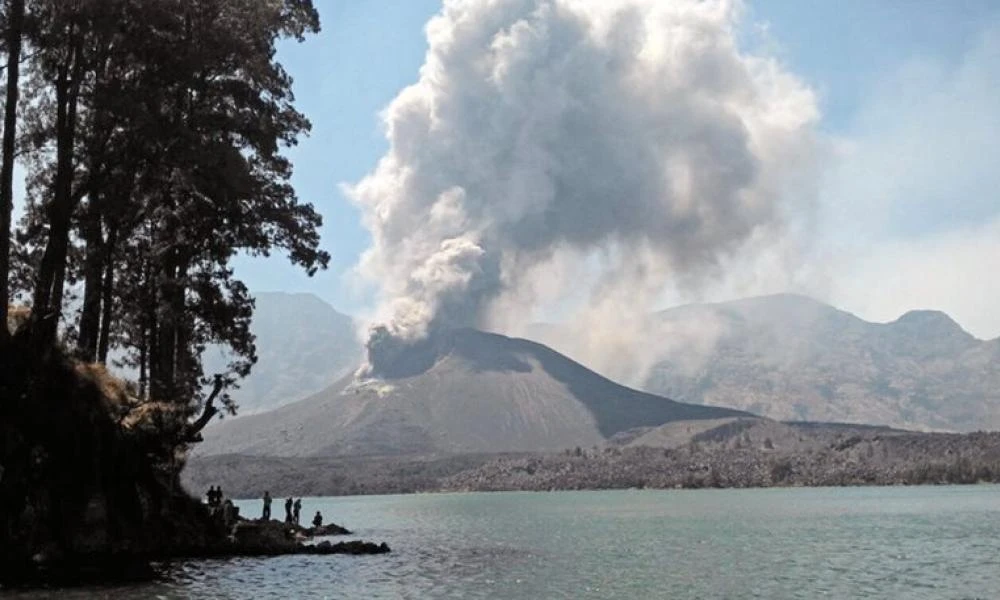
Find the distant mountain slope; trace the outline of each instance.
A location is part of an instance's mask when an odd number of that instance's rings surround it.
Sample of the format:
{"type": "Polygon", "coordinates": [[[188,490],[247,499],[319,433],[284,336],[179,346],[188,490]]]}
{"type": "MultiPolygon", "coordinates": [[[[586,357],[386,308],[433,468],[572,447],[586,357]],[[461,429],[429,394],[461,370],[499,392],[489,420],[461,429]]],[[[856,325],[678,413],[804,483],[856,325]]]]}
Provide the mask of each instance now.
{"type": "Polygon", "coordinates": [[[677,420],[722,418],[746,414],[728,409],[684,404],[620,386],[548,348],[534,342],[471,330],[457,330],[442,335],[414,350],[422,356],[406,357],[407,364],[427,365],[419,372],[388,380],[373,380],[359,384],[350,376],[305,400],[266,413],[224,421],[205,430],[205,442],[196,449],[200,455],[235,453],[277,456],[356,456],[370,454],[406,454],[546,451],[599,444],[616,433],[638,427],[650,427],[677,420]]]}
{"type": "MultiPolygon", "coordinates": [[[[315,295],[303,293],[261,293],[256,296],[256,306],[251,329],[257,337],[258,361],[251,374],[232,395],[239,405],[241,414],[251,414],[284,405],[303,398],[328,386],[357,365],[362,353],[352,319],[338,312],[315,295]]],[[[209,356],[209,369],[221,362],[221,358],[209,356]]]]}
{"type": "Polygon", "coordinates": [[[653,317],[653,323],[712,321],[714,343],[702,345],[712,350],[693,360],[691,356],[676,352],[663,357],[650,372],[642,388],[688,402],[732,406],[779,420],[835,421],[889,425],[906,428],[958,430],[1000,429],[1000,340],[981,341],[968,334],[946,314],[936,311],[913,311],[888,324],[871,323],[809,298],[785,294],[717,304],[693,305],[665,311],[653,317]]]}

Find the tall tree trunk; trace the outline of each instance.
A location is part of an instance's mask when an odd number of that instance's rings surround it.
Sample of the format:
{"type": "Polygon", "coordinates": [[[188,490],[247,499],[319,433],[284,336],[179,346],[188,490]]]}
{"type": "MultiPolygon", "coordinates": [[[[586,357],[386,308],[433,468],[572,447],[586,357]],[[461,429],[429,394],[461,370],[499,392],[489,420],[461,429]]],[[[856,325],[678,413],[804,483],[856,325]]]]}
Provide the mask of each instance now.
{"type": "MultiPolygon", "coordinates": [[[[57,256],[56,248],[60,224],[55,221],[60,208],[59,204],[58,185],[56,185],[56,195],[50,202],[46,211],[50,226],[49,237],[41,260],[33,297],[33,320],[38,322],[49,317],[53,281],[55,277],[57,256]]],[[[65,145],[62,138],[65,129],[66,101],[68,87],[68,70],[64,68],[60,73],[55,84],[57,100],[57,111],[56,126],[58,138],[57,163],[61,163],[62,154],[65,153],[65,145]]],[[[65,229],[68,233],[68,223],[69,217],[67,214],[65,229]]]]}
{"type": "Polygon", "coordinates": [[[103,260],[106,255],[98,206],[98,199],[94,193],[88,206],[82,227],[82,231],[85,243],[83,304],[81,310],[77,343],[77,352],[82,361],[93,362],[97,359],[100,332],[103,277],[103,260]]]}
{"type": "Polygon", "coordinates": [[[175,328],[176,334],[174,367],[175,389],[175,396],[172,400],[186,406],[191,404],[192,399],[200,387],[197,376],[198,363],[193,356],[194,323],[189,314],[186,303],[187,277],[190,268],[186,258],[182,258],[177,270],[178,285],[174,289],[174,294],[172,301],[175,313],[178,317],[175,328]]]}
{"type": "Polygon", "coordinates": [[[179,376],[178,369],[182,352],[182,326],[184,306],[183,301],[184,290],[181,280],[184,274],[177,264],[177,251],[173,249],[159,292],[157,353],[159,364],[158,401],[178,401],[179,385],[179,376]]]}
{"type": "Polygon", "coordinates": [[[114,269],[115,251],[117,243],[118,229],[118,224],[110,224],[107,239],[105,243],[104,272],[102,283],[101,298],[102,311],[98,345],[98,359],[100,363],[106,364],[110,345],[110,334],[112,326],[113,311],[114,269]]]}
{"type": "Polygon", "coordinates": [[[140,335],[140,398],[148,399],[153,397],[152,383],[158,376],[152,350],[156,345],[157,326],[153,279],[153,268],[149,261],[143,261],[142,268],[141,288],[139,294],[141,305],[141,317],[139,321],[140,335]]]}
{"type": "Polygon", "coordinates": [[[154,318],[150,321],[150,326],[143,339],[143,347],[140,352],[141,362],[147,366],[140,374],[140,384],[143,389],[148,389],[148,398],[152,399],[156,396],[157,389],[156,385],[159,380],[158,366],[156,360],[156,353],[155,353],[157,333],[157,325],[154,318]],[[145,379],[141,379],[144,375],[145,379]]]}
{"type": "Polygon", "coordinates": [[[21,40],[24,10],[24,0],[9,0],[7,47],[8,51],[6,93],[4,115],[4,127],[2,145],[2,166],[0,166],[0,343],[8,337],[7,318],[10,295],[9,287],[11,226],[13,203],[13,176],[18,97],[19,93],[19,68],[21,49],[21,40]]]}
{"type": "Polygon", "coordinates": [[[140,343],[139,356],[139,399],[144,400],[147,398],[148,378],[147,366],[148,362],[148,337],[143,335],[140,343]]]}
{"type": "MultiPolygon", "coordinates": [[[[44,350],[54,344],[61,314],[71,221],[74,208],[73,179],[74,174],[73,161],[77,106],[82,68],[81,44],[78,36],[74,44],[68,64],[62,68],[56,83],[56,171],[54,179],[54,193],[48,212],[50,226],[48,240],[36,284],[32,316],[36,347],[44,350]]],[[[70,35],[79,36],[74,30],[70,35]]]]}
{"type": "Polygon", "coordinates": [[[163,326],[160,320],[159,305],[157,294],[158,288],[152,272],[148,282],[150,296],[148,310],[148,333],[147,356],[149,388],[149,398],[159,400],[164,393],[161,352],[161,338],[163,326]]]}

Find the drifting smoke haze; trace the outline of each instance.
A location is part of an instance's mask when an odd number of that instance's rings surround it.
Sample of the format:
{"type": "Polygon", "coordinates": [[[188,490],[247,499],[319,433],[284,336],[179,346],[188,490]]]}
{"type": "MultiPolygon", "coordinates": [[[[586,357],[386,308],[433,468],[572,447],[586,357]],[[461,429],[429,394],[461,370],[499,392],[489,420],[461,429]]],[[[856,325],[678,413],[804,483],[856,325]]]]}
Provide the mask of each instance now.
{"type": "Polygon", "coordinates": [[[372,235],[372,245],[362,257],[358,270],[380,288],[380,304],[369,341],[369,360],[376,375],[380,364],[439,329],[470,326],[512,331],[532,319],[538,307],[567,295],[583,296],[575,316],[587,319],[595,353],[629,353],[649,335],[636,329],[637,317],[653,309],[666,289],[694,289],[715,275],[726,258],[762,239],[780,237],[790,204],[798,202],[792,183],[811,167],[818,110],[813,92],[772,57],[747,54],[738,44],[740,4],[720,1],[446,0],[441,13],[427,24],[428,52],[417,83],[400,92],[383,114],[390,148],[373,172],[348,190],[372,235]]]}

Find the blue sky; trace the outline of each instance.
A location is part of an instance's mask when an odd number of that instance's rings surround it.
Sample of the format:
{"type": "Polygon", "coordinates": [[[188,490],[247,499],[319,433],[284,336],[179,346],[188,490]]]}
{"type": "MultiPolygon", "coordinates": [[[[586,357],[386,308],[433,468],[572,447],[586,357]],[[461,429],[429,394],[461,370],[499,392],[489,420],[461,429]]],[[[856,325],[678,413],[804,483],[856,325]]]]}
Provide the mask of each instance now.
{"type": "Polygon", "coordinates": [[[294,183],[301,198],[314,204],[324,217],[323,245],[332,255],[330,269],[311,278],[288,266],[280,257],[245,259],[237,262],[237,270],[254,291],[311,291],[345,312],[356,312],[370,300],[354,291],[344,278],[367,244],[368,236],[361,224],[359,214],[339,190],[340,183],[355,182],[371,170],[387,147],[377,115],[401,89],[415,80],[427,48],[422,25],[439,9],[440,3],[432,0],[408,0],[404,2],[353,0],[344,2],[316,2],[321,13],[322,32],[301,43],[283,44],[278,57],[293,77],[298,108],[312,119],[312,134],[289,152],[295,168],[294,183]]]}
{"type": "MultiPolygon", "coordinates": [[[[965,166],[993,147],[991,139],[975,140],[966,158],[959,132],[976,132],[978,119],[987,115],[997,87],[990,82],[1000,62],[993,42],[1000,23],[1000,1],[879,0],[803,1],[768,0],[748,3],[743,35],[746,46],[766,48],[818,92],[822,111],[821,130],[846,153],[821,186],[819,221],[852,224],[833,233],[821,226],[816,235],[828,241],[817,254],[836,257],[819,274],[761,285],[749,291],[771,292],[789,286],[820,297],[870,319],[887,320],[912,307],[942,308],[982,338],[1000,335],[1000,320],[986,314],[1000,297],[998,288],[954,290],[981,279],[975,270],[957,276],[947,256],[974,257],[972,269],[986,270],[995,265],[988,256],[993,229],[982,230],[1000,216],[995,176],[984,175],[986,167],[965,166]],[[891,290],[874,298],[864,290],[897,270],[910,273],[891,290]],[[899,176],[916,171],[921,174],[910,189],[898,185],[899,176]],[[927,165],[945,164],[944,172],[930,180],[927,165]],[[934,256],[939,271],[921,272],[934,256]],[[920,124],[941,122],[924,133],[920,124]],[[919,129],[924,137],[914,141],[909,134],[919,129]],[[955,150],[946,156],[937,156],[940,148],[955,150]],[[857,258],[879,248],[877,257],[857,258]],[[972,248],[962,244],[978,235],[972,248]],[[923,148],[918,154],[909,152],[916,144],[923,148]],[[887,165],[885,157],[903,157],[887,165]]],[[[313,134],[290,152],[296,168],[294,181],[301,197],[315,204],[324,217],[323,244],[334,257],[329,270],[309,279],[278,258],[239,260],[237,270],[254,291],[312,291],[346,313],[360,313],[371,303],[371,295],[354,284],[349,272],[369,240],[356,212],[337,186],[357,181],[373,168],[386,149],[378,114],[403,87],[415,81],[425,53],[424,24],[440,7],[434,0],[384,1],[380,0],[317,1],[324,31],[301,44],[284,44],[278,56],[294,78],[299,108],[313,120],[313,134]]]]}
{"type": "Polygon", "coordinates": [[[794,71],[820,92],[823,103],[825,126],[834,132],[849,127],[854,115],[882,78],[896,71],[901,65],[914,60],[930,58],[953,63],[963,55],[969,44],[981,31],[984,24],[995,20],[1000,13],[1000,4],[990,0],[964,0],[957,2],[942,2],[938,0],[804,0],[798,1],[767,0],[748,3],[748,21],[766,24],[778,48],[778,53],[794,71]]]}

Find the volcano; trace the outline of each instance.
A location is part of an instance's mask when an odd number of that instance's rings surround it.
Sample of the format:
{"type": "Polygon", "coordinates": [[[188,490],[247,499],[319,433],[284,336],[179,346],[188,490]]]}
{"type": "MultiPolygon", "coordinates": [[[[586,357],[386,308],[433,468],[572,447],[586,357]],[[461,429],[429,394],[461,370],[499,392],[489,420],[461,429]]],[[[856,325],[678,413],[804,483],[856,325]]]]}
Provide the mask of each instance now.
{"type": "Polygon", "coordinates": [[[272,456],[337,456],[548,451],[599,444],[618,433],[641,427],[655,427],[674,421],[749,416],[745,412],[725,408],[681,403],[618,385],[546,346],[530,341],[469,329],[442,332],[417,344],[394,350],[392,365],[377,378],[361,379],[349,375],[319,393],[269,412],[227,420],[206,429],[204,442],[196,450],[201,456],[233,453],[272,456]]]}

